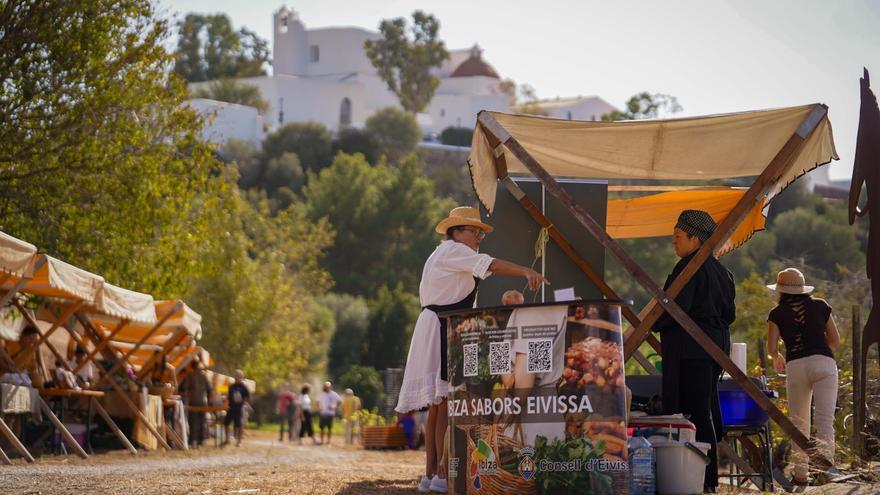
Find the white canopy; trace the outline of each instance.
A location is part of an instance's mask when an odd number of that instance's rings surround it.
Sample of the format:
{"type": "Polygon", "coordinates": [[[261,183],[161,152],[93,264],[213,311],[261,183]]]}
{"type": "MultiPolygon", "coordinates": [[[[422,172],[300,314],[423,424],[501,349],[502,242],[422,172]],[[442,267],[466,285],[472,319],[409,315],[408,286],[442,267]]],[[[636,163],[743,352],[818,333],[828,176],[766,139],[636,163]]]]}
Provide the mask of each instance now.
{"type": "Polygon", "coordinates": [[[0,232],[0,270],[4,273],[18,277],[28,277],[32,275],[35,257],[38,249],[33,245],[2,232],[0,232]]]}
{"type": "MultiPolygon", "coordinates": [[[[614,122],[584,122],[488,112],[552,176],[602,179],[704,180],[723,178],[759,176],[816,105],[805,106],[682,119],[614,122]]],[[[826,113],[766,196],[767,202],[799,176],[838,157],[834,145],[831,126],[826,113]]],[[[484,129],[478,122],[475,129],[469,161],[474,187],[479,199],[491,214],[494,207],[497,176],[494,161],[494,150],[484,129]]],[[[514,173],[529,173],[528,169],[503,145],[500,150],[504,155],[508,170],[514,173]]]]}
{"type": "Polygon", "coordinates": [[[94,309],[108,316],[148,324],[156,323],[157,319],[152,295],[137,292],[122,288],[105,282],[98,293],[94,309]]]}
{"type": "MultiPolygon", "coordinates": [[[[54,297],[66,299],[79,299],[84,301],[88,304],[95,304],[100,290],[104,282],[104,278],[47,255],[37,255],[36,260],[46,260],[21,289],[21,292],[48,297],[54,297]]],[[[8,289],[13,286],[18,277],[5,281],[3,288],[8,289]]]]}

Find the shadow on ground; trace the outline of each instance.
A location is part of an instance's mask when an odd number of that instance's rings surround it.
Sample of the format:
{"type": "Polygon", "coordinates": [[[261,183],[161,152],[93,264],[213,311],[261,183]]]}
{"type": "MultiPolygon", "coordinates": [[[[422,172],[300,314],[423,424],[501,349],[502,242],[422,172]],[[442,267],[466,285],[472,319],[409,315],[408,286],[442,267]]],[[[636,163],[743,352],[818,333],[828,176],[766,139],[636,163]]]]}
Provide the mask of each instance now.
{"type": "Polygon", "coordinates": [[[408,479],[386,480],[377,480],[361,481],[352,483],[336,493],[336,495],[412,495],[416,488],[416,484],[412,479],[408,479]]]}

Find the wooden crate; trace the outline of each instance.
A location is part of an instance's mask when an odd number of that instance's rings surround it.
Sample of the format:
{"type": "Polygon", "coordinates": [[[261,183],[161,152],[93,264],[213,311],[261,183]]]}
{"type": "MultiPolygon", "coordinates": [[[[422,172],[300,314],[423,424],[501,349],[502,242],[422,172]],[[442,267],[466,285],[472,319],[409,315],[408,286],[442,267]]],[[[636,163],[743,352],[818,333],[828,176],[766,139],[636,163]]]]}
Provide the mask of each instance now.
{"type": "Polygon", "coordinates": [[[402,427],[398,426],[364,426],[362,429],[362,443],[365,449],[404,449],[407,445],[406,439],[402,427]]]}

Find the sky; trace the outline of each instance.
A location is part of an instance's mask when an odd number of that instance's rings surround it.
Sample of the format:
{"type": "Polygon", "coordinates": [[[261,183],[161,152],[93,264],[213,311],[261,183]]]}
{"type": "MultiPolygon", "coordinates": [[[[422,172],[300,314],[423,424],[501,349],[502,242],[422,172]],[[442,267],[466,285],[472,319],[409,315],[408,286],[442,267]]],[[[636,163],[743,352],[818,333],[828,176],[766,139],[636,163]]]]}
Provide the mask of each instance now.
{"type": "MultiPolygon", "coordinates": [[[[383,19],[408,17],[417,9],[434,15],[440,22],[440,37],[449,49],[469,48],[476,43],[483,49],[483,56],[501,76],[534,87],[539,98],[597,95],[619,108],[632,95],[642,91],[675,95],[684,110],[675,116],[693,116],[792,106],[818,102],[827,104],[840,160],[830,168],[831,179],[848,179],[851,173],[858,121],[860,77],[864,66],[874,73],[874,92],[880,94],[880,0],[744,0],[724,2],[704,0],[616,1],[560,0],[547,2],[431,0],[410,1],[396,0],[304,0],[285,3],[297,12],[306,27],[353,26],[376,30],[383,19]]],[[[188,12],[229,14],[236,28],[247,27],[272,43],[272,15],[284,2],[277,0],[158,0],[164,15],[181,18],[188,12]]]]}

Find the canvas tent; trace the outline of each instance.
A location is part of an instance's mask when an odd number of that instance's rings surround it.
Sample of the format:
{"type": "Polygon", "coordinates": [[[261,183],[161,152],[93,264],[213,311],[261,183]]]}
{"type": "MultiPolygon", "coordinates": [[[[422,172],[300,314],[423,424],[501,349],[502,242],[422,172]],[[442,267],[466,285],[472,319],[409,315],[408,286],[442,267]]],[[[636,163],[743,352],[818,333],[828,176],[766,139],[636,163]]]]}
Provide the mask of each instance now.
{"type": "Polygon", "coordinates": [[[567,121],[530,116],[480,112],[473,137],[469,164],[475,192],[488,212],[493,212],[498,180],[518,200],[607,297],[619,299],[612,289],[571,248],[510,177],[511,172],[533,174],[584,229],[597,239],[654,299],[639,315],[627,309],[623,313],[634,329],[626,335],[625,354],[628,359],[648,335],[657,318],[665,311],[760,405],[794,442],[809,452],[819,467],[831,464],[794,425],[702,331],[673,300],[706,258],[730,243],[732,237],[754,210],[766,208],[774,197],[795,179],[814,168],[837,158],[826,107],[820,103],[798,107],[684,119],[619,122],[589,122],[567,121]],[[757,177],[719,222],[716,230],[666,291],[662,290],[591,215],[577,205],[557,181],[556,177],[599,179],[647,179],[680,180],[757,177]]]}

